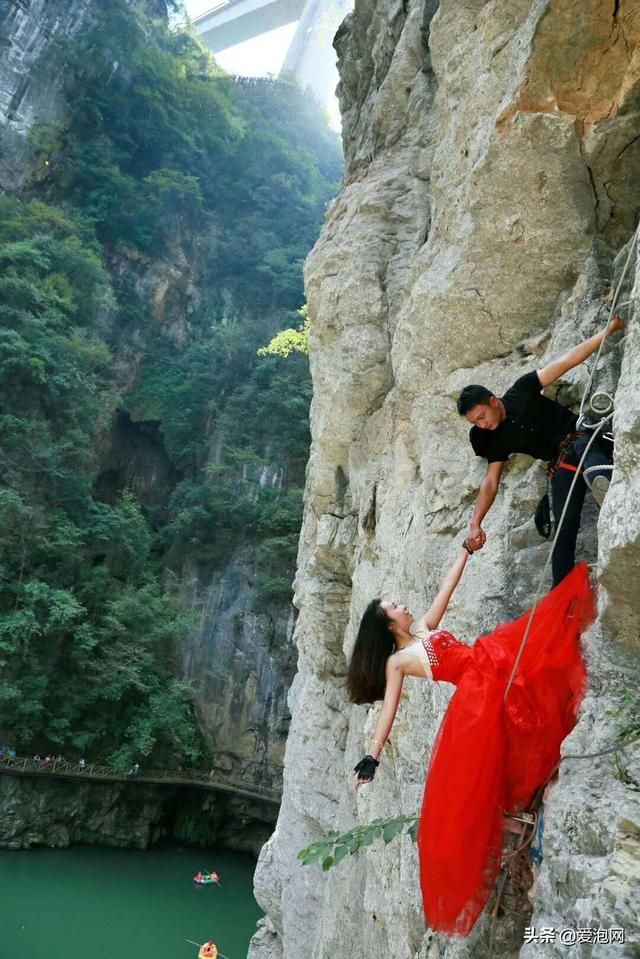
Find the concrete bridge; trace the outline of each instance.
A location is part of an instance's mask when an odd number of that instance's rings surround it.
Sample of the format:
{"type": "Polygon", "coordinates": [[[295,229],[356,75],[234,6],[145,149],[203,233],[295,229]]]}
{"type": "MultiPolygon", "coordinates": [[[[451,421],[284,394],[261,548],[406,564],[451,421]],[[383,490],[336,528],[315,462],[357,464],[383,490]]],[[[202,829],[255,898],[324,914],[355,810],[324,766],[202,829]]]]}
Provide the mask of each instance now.
{"type": "Polygon", "coordinates": [[[108,766],[88,762],[83,764],[61,760],[49,762],[28,757],[5,757],[0,762],[0,774],[40,777],[74,780],[87,780],[107,782],[143,783],[153,785],[187,785],[279,805],[281,801],[281,794],[280,790],[253,782],[238,782],[219,774],[196,770],[172,770],[152,769],[140,771],[134,775],[127,775],[108,766]]]}
{"type": "Polygon", "coordinates": [[[304,89],[311,89],[320,102],[325,103],[333,92],[338,80],[332,43],[334,35],[343,19],[353,7],[353,0],[219,0],[211,9],[194,20],[194,27],[204,43],[214,54],[282,26],[296,22],[298,26],[283,63],[281,75],[293,75],[304,89]]]}

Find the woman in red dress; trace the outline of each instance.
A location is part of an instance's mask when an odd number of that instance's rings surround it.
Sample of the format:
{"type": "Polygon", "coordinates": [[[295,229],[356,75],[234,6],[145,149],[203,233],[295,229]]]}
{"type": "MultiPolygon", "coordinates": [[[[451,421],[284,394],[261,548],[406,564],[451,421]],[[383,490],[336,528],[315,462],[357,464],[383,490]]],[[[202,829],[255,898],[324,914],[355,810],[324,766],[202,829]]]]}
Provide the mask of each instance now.
{"type": "Polygon", "coordinates": [[[472,551],[465,542],[430,609],[416,624],[408,608],[391,601],[372,600],[363,617],[349,666],[347,688],[351,702],[362,703],[384,700],[368,754],[356,765],[357,788],[373,779],[379,756],[392,727],[405,676],[448,681],[457,687],[438,732],[432,749],[418,833],[421,884],[426,921],[432,929],[450,935],[468,935],[488,900],[500,868],[504,814],[522,812],[559,761],[561,743],[575,725],[577,711],[584,693],[586,673],[579,642],[581,632],[594,618],[594,603],[586,565],[580,564],[538,604],[520,663],[505,701],[505,692],[529,617],[529,611],[467,647],[449,632],[437,629],[472,551]]]}

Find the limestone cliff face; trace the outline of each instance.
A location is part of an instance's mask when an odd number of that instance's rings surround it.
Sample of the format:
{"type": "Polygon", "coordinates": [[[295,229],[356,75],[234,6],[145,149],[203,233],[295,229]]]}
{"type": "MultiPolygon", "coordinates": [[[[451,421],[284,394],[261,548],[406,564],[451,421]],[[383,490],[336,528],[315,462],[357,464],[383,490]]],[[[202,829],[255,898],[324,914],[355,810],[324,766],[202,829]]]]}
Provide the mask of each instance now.
{"type": "Polygon", "coordinates": [[[184,644],[183,675],[192,682],[200,724],[214,754],[214,767],[243,781],[280,788],[285,744],[289,726],[287,692],[295,667],[294,649],[291,640],[293,629],[293,609],[263,610],[257,596],[255,550],[239,549],[220,572],[199,571],[187,563],[184,579],[190,605],[197,614],[197,626],[191,631],[184,644]]]}
{"type": "MultiPolygon", "coordinates": [[[[640,207],[640,13],[636,3],[593,0],[407,0],[359,0],[337,35],[347,168],[344,189],[329,211],[321,238],[307,261],[306,280],[312,325],[313,435],[297,583],[299,668],[290,693],[292,724],[286,752],[284,799],[275,833],[262,851],[254,883],[258,900],[268,914],[251,944],[250,959],[316,959],[391,955],[396,959],[427,959],[489,955],[488,920],[485,916],[468,940],[448,941],[425,930],[417,878],[417,852],[408,837],[347,860],[327,874],[296,862],[296,851],[331,830],[419,809],[430,747],[449,694],[427,683],[409,683],[374,784],[356,797],[351,772],[373,728],[378,711],[347,705],[344,687],[346,665],[362,610],[372,597],[386,594],[424,611],[463,534],[484,468],[468,445],[466,424],[457,417],[454,398],[466,382],[486,383],[498,393],[528,369],[536,368],[603,326],[603,296],[622,267],[615,255],[633,232],[640,207]]],[[[640,455],[638,337],[640,288],[634,286],[628,311],[629,332],[622,349],[608,344],[596,384],[616,389],[616,467],[609,497],[599,517],[593,504],[585,511],[580,556],[598,564],[600,616],[585,642],[591,686],[565,752],[575,754],[605,749],[634,707],[628,696],[638,685],[639,546],[637,462],[640,455]]],[[[531,894],[536,927],[625,926],[628,940],[638,941],[640,845],[640,757],[637,746],[620,754],[566,762],[547,798],[544,862],[531,894]]],[[[531,515],[546,483],[543,466],[519,456],[511,463],[487,522],[488,544],[470,563],[445,624],[468,642],[531,603],[548,547],[536,534],[531,515]]],[[[497,923],[495,955],[560,957],[566,944],[523,945],[523,924],[505,919],[497,923]]],[[[575,403],[589,376],[584,367],[571,372],[557,390],[560,402],[575,403]]],[[[633,955],[634,945],[593,947],[593,957],[633,955]]]]}

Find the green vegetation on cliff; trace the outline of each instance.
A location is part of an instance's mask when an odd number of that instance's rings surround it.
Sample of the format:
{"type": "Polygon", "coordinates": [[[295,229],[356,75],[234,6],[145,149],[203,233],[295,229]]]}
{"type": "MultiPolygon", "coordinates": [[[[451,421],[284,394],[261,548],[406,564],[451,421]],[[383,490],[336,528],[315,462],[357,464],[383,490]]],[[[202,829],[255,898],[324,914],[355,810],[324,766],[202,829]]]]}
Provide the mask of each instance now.
{"type": "Polygon", "coordinates": [[[64,74],[67,106],[64,123],[34,131],[32,141],[39,168],[26,198],[1,200],[0,265],[0,361],[2,470],[0,485],[0,727],[23,747],[81,753],[125,766],[134,758],[165,764],[202,761],[202,746],[187,687],[174,678],[187,619],[168,587],[186,559],[219,566],[243,543],[257,552],[262,602],[288,602],[295,560],[308,441],[309,372],[305,355],[258,357],[258,351],[279,329],[294,324],[303,296],[301,268],[340,174],[338,147],[315,104],[290,85],[238,83],[222,74],[192,38],[143,13],[146,5],[118,1],[97,7],[95,30],[58,46],[51,66],[64,74]],[[155,429],[169,477],[150,499],[153,464],[142,480],[104,466],[123,418],[135,429],[155,429]],[[165,299],[159,311],[158,294],[166,274],[165,299]]]}
{"type": "Polygon", "coordinates": [[[92,497],[97,439],[107,429],[117,398],[112,385],[112,356],[99,331],[112,304],[109,281],[88,223],[38,202],[27,204],[0,197],[0,392],[4,398],[0,418],[2,473],[0,485],[0,723],[23,743],[44,742],[90,754],[97,750],[110,753],[112,762],[126,766],[133,753],[170,757],[177,751],[195,759],[200,754],[187,686],[174,679],[176,644],[184,628],[184,619],[163,589],[156,564],[150,561],[151,535],[136,499],[126,492],[114,508],[92,497]]]}

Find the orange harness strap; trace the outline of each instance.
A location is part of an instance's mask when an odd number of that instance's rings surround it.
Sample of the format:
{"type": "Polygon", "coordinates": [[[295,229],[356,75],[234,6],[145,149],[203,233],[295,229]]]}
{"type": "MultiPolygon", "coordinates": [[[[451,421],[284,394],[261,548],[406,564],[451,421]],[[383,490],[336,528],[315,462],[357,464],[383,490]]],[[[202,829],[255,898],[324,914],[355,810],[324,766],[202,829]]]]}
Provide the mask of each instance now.
{"type": "Polygon", "coordinates": [[[558,455],[555,462],[549,464],[548,473],[549,477],[552,478],[557,469],[565,469],[574,472],[578,471],[578,467],[565,462],[565,457],[576,438],[585,435],[583,431],[577,431],[566,436],[559,446],[558,455]]]}

